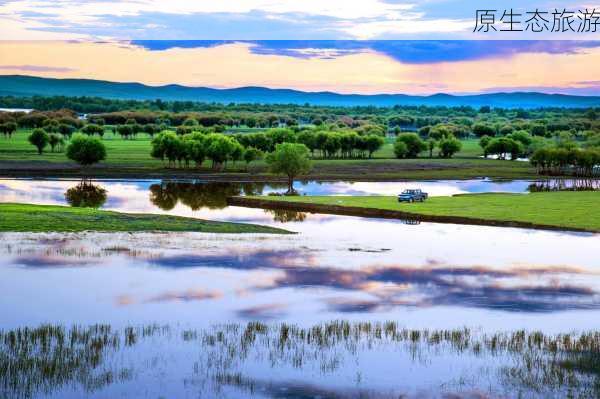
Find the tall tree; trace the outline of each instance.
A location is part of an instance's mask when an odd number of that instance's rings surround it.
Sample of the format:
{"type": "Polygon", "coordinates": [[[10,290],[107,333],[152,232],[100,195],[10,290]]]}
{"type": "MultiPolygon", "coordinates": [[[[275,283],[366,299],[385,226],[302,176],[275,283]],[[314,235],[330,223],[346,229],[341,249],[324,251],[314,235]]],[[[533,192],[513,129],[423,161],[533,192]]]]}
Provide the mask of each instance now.
{"type": "Polygon", "coordinates": [[[290,143],[283,143],[277,145],[274,152],[269,154],[266,159],[269,169],[273,173],[286,175],[288,180],[288,186],[287,195],[291,195],[296,193],[293,187],[294,178],[299,175],[308,173],[312,169],[312,164],[309,158],[309,150],[304,144],[290,143]]]}

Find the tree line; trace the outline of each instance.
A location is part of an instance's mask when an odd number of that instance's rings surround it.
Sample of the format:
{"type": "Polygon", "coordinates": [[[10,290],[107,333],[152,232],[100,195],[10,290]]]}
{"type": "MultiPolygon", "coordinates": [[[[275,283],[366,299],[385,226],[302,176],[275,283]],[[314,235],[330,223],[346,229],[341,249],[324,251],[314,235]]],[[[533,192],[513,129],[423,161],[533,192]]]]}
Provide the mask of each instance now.
{"type": "Polygon", "coordinates": [[[533,153],[531,157],[531,164],[537,168],[539,174],[552,175],[565,175],[569,174],[580,177],[592,177],[600,173],[600,149],[596,148],[587,149],[573,148],[540,148],[533,153]]]}

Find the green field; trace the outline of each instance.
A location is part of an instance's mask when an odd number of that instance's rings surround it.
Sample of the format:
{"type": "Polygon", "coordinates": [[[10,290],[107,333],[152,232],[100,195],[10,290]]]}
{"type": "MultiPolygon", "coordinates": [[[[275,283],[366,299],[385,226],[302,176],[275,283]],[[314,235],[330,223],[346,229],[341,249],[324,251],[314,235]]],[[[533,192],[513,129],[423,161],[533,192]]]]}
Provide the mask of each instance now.
{"type": "MultiPolygon", "coordinates": [[[[315,159],[313,171],[306,177],[316,179],[364,179],[375,180],[468,178],[481,177],[506,178],[524,178],[536,176],[535,170],[527,163],[483,159],[479,157],[481,152],[476,140],[463,140],[463,149],[452,159],[429,158],[427,153],[421,154],[421,158],[413,159],[394,159],[392,140],[388,138],[383,148],[374,154],[374,159],[315,159]]],[[[120,136],[107,132],[103,138],[107,151],[107,159],[92,169],[91,174],[100,177],[122,176],[137,177],[164,175],[186,175],[211,172],[208,160],[201,169],[167,169],[161,161],[150,157],[150,137],[143,133],[131,140],[124,140],[120,136]]],[[[21,176],[49,175],[54,176],[74,176],[82,174],[78,166],[66,158],[64,152],[50,152],[49,147],[42,155],[38,155],[36,149],[26,140],[30,130],[21,129],[9,139],[0,138],[0,168],[4,175],[21,176]]],[[[250,177],[256,179],[274,178],[267,171],[264,161],[250,163],[250,177]]],[[[229,162],[224,172],[248,175],[244,162],[229,162]]]]}
{"type": "Polygon", "coordinates": [[[522,222],[548,226],[586,230],[600,232],[600,192],[588,191],[578,192],[551,192],[524,194],[507,194],[501,193],[456,195],[451,197],[433,197],[422,203],[398,203],[395,197],[383,196],[308,196],[286,197],[251,197],[263,200],[282,201],[301,204],[316,204],[329,206],[352,207],[398,211],[416,215],[451,216],[505,222],[522,222]]]}
{"type": "Polygon", "coordinates": [[[3,203],[0,207],[0,232],[72,232],[91,231],[114,232],[167,231],[182,231],[216,233],[289,233],[284,230],[258,225],[209,221],[197,219],[164,215],[138,214],[132,214],[98,210],[87,208],[73,208],[61,206],[3,203]]]}

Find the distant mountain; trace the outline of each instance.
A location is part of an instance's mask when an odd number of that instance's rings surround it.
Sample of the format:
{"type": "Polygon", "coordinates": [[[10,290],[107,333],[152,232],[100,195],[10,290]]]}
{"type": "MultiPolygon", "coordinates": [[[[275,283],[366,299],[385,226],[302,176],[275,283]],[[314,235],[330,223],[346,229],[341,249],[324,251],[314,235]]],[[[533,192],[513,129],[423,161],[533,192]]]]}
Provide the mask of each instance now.
{"type": "Polygon", "coordinates": [[[138,83],[123,83],[86,79],[60,79],[13,75],[0,75],[0,95],[27,96],[39,95],[44,96],[93,96],[116,99],[129,99],[144,100],[153,99],[227,103],[302,104],[344,106],[384,106],[407,105],[448,106],[468,106],[479,107],[485,105],[508,108],[564,107],[569,108],[600,107],[600,96],[580,96],[531,92],[499,93],[472,95],[460,95],[438,94],[427,96],[420,96],[400,94],[380,94],[374,95],[342,94],[330,92],[306,92],[288,89],[272,89],[261,87],[245,87],[229,89],[217,89],[201,87],[190,87],[178,85],[150,86],[138,83]]]}

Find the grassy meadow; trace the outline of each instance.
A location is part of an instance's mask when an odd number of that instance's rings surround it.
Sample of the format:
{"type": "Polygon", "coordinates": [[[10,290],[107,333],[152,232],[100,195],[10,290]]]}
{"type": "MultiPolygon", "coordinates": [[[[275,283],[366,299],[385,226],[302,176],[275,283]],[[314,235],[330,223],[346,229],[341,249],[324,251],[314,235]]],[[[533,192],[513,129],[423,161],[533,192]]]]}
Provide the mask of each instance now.
{"type": "Polygon", "coordinates": [[[179,231],[219,233],[289,233],[284,230],[263,226],[248,224],[209,221],[197,219],[165,215],[139,214],[132,214],[83,208],[78,208],[58,206],[8,203],[0,203],[0,232],[72,232],[91,231],[114,232],[131,232],[154,231],[168,232],[179,231]]]}
{"type": "Polygon", "coordinates": [[[301,204],[313,204],[329,206],[365,208],[398,211],[417,215],[450,216],[507,222],[522,222],[543,225],[586,230],[600,232],[600,192],[588,191],[568,192],[548,192],[525,194],[490,193],[482,194],[467,194],[448,197],[433,197],[422,203],[398,203],[396,197],[388,196],[302,196],[280,197],[252,197],[264,200],[282,201],[301,204]]]}

